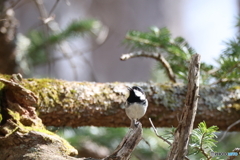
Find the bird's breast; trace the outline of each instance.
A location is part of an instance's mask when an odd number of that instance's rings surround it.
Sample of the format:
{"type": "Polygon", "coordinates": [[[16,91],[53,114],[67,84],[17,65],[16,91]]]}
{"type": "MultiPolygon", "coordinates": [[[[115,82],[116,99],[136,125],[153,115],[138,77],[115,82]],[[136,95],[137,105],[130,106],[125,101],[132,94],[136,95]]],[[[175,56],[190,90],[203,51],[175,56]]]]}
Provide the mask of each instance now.
{"type": "Polygon", "coordinates": [[[134,104],[130,104],[125,110],[127,115],[130,119],[139,119],[144,116],[144,113],[145,115],[147,109],[147,105],[140,105],[137,103],[132,103],[134,104]]]}

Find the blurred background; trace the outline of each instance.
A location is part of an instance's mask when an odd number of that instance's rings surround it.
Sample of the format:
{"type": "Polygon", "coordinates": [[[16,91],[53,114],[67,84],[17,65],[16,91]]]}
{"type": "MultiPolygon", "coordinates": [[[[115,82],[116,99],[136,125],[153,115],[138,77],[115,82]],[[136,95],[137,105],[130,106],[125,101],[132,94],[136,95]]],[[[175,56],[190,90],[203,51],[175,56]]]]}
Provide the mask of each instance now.
{"type": "MultiPolygon", "coordinates": [[[[45,77],[75,81],[115,82],[113,81],[132,82],[140,82],[152,80],[156,80],[154,69],[156,65],[154,60],[143,58],[132,59],[125,61],[120,61],[120,56],[130,51],[123,42],[125,35],[129,30],[148,31],[150,26],[167,27],[171,32],[173,37],[180,36],[184,37],[189,43],[202,57],[202,61],[211,64],[216,65],[215,60],[225,47],[225,41],[235,37],[239,30],[236,26],[239,13],[239,1],[235,0],[203,0],[199,1],[187,0],[152,0],[148,1],[140,0],[69,0],[4,0],[7,4],[5,9],[9,17],[17,18],[13,22],[13,29],[16,29],[14,35],[9,41],[16,42],[16,51],[12,51],[15,62],[8,66],[7,61],[0,60],[1,72],[9,74],[20,72],[25,77],[36,77],[41,78],[45,77]],[[71,33],[67,32],[69,28],[74,27],[73,22],[77,22],[91,19],[96,21],[86,22],[86,26],[90,23],[91,31],[87,29],[71,33]],[[47,44],[43,43],[46,37],[50,37],[51,34],[60,35],[52,38],[47,44]],[[61,34],[64,30],[65,35],[61,34]]],[[[79,156],[103,157],[110,153],[115,149],[119,142],[127,131],[127,128],[110,128],[80,127],[75,129],[67,128],[62,129],[51,127],[48,128],[69,140],[71,144],[79,150],[79,156]]],[[[144,138],[148,143],[142,141],[135,152],[132,158],[138,160],[150,159],[154,160],[165,159],[168,151],[168,145],[158,139],[150,129],[144,129],[144,138]]],[[[237,133],[229,133],[221,143],[226,145],[218,145],[216,152],[224,152],[231,151],[237,144],[235,140],[237,133]]],[[[163,82],[167,79],[163,77],[156,81],[163,82]]],[[[159,129],[159,132],[164,134],[163,130],[165,131],[171,129],[159,129]]],[[[0,23],[5,23],[4,18],[0,23]]],[[[193,156],[193,160],[198,158],[193,156]]]]}
{"type": "MultiPolygon", "coordinates": [[[[153,0],[149,2],[142,0],[115,0],[117,1],[107,0],[96,1],[90,0],[71,0],[47,1],[41,0],[44,4],[46,11],[46,15],[45,19],[53,17],[53,20],[48,23],[55,33],[67,27],[72,21],[77,20],[93,19],[97,20],[101,23],[102,27],[99,26],[99,33],[95,33],[95,37],[91,35],[85,36],[78,36],[67,39],[60,48],[55,46],[54,49],[50,48],[51,52],[48,56],[49,59],[44,63],[31,66],[31,68],[20,68],[23,70],[29,70],[34,77],[50,77],[59,78],[67,80],[107,82],[118,81],[148,81],[151,77],[151,72],[154,65],[154,61],[149,59],[133,59],[123,62],[118,59],[123,53],[127,53],[129,50],[126,46],[122,44],[125,34],[130,30],[147,31],[151,26],[164,27],[168,27],[174,36],[183,36],[197,52],[202,55],[202,60],[210,63],[214,63],[214,58],[216,58],[224,47],[223,42],[233,37],[239,29],[235,28],[238,12],[238,2],[235,0],[203,0],[199,1],[183,0],[176,1],[172,0],[153,0]]],[[[49,30],[42,22],[43,15],[34,1],[30,0],[21,0],[15,7],[15,16],[18,20],[17,33],[26,36],[31,40],[28,36],[34,30],[40,31],[49,30]]]]}

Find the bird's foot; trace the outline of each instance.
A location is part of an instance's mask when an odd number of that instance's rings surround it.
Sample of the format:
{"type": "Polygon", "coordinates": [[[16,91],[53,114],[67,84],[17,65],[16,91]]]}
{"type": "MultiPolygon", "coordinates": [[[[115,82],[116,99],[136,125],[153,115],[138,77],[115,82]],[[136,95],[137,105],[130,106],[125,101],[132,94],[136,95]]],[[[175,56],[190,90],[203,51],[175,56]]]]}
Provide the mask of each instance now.
{"type": "Polygon", "coordinates": [[[135,127],[137,128],[139,124],[139,121],[136,121],[134,124],[135,127]]]}
{"type": "Polygon", "coordinates": [[[130,129],[133,129],[138,127],[139,123],[140,122],[136,120],[132,120],[131,122],[130,129]]]}

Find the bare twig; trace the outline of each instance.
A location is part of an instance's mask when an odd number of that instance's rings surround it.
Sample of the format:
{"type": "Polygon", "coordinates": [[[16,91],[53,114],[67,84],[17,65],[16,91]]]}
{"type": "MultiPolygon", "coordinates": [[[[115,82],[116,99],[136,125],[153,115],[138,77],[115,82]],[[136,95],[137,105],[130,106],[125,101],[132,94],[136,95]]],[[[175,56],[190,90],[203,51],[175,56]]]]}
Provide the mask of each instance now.
{"type": "Polygon", "coordinates": [[[135,154],[133,155],[139,160],[143,160],[141,157],[135,154]]]}
{"type": "Polygon", "coordinates": [[[149,120],[154,131],[157,137],[158,137],[171,146],[172,145],[171,142],[170,142],[166,139],[159,135],[150,117],[149,120]]]}
{"type": "Polygon", "coordinates": [[[240,123],[240,119],[230,125],[224,133],[222,137],[218,140],[218,143],[222,141],[225,137],[227,133],[231,128],[240,123]]]}
{"type": "Polygon", "coordinates": [[[152,150],[150,143],[144,138],[141,139],[148,145],[148,146],[150,150],[151,152],[152,150]]]}
{"type": "Polygon", "coordinates": [[[175,83],[177,82],[176,79],[175,74],[174,74],[172,69],[170,65],[167,61],[162,55],[163,54],[153,52],[149,52],[139,51],[138,52],[134,52],[125,54],[122,55],[120,59],[123,60],[125,60],[136,57],[145,57],[152,58],[158,61],[162,64],[165,69],[168,76],[171,81],[175,83]]]}
{"type": "Polygon", "coordinates": [[[188,82],[188,87],[185,104],[182,113],[178,127],[176,129],[174,136],[174,140],[172,146],[172,147],[168,156],[168,160],[177,160],[184,159],[187,153],[189,138],[192,131],[196,113],[198,100],[199,84],[200,64],[200,55],[195,53],[192,57],[191,62],[189,67],[188,82]]]}
{"type": "Polygon", "coordinates": [[[31,1],[24,1],[20,0],[18,1],[22,3],[16,3],[19,5],[14,5],[14,10],[18,10],[19,9],[25,5],[29,3],[31,3],[31,1]]]}
{"type": "Polygon", "coordinates": [[[50,17],[53,12],[58,4],[59,2],[59,0],[56,0],[51,10],[50,11],[48,16],[50,17]]]}
{"type": "MultiPolygon", "coordinates": [[[[6,8],[2,11],[0,12],[5,13],[8,11],[6,10],[12,9],[16,6],[17,6],[18,3],[22,1],[20,0],[15,1],[17,2],[12,2],[12,4],[8,7],[6,8]]],[[[4,15],[0,15],[0,19],[2,16],[4,15]]],[[[10,2],[11,2],[11,1],[10,0],[10,2]]],[[[6,2],[5,1],[5,3],[6,3],[6,2]]]]}
{"type": "MultiPolygon", "coordinates": [[[[44,25],[46,25],[47,29],[47,30],[45,28],[45,33],[46,37],[48,35],[47,31],[48,30],[50,30],[54,32],[57,30],[61,30],[58,28],[54,28],[50,25],[48,24],[50,23],[45,23],[45,20],[49,18],[48,15],[47,11],[44,5],[42,0],[34,0],[34,1],[38,8],[42,20],[44,25]]],[[[67,59],[70,65],[73,70],[74,78],[76,80],[78,79],[77,68],[75,64],[71,59],[67,51],[63,45],[64,44],[59,44],[59,47],[62,52],[63,56],[67,59]]],[[[58,3],[58,1],[57,1],[54,6],[56,6],[58,3]]],[[[50,60],[49,62],[49,67],[50,65],[50,60]]],[[[52,8],[52,9],[53,10],[55,7],[52,8]]],[[[68,45],[67,42],[66,45],[68,45]]],[[[69,49],[71,48],[69,47],[68,47],[69,49]]],[[[55,24],[54,26],[56,26],[55,24]]]]}
{"type": "Polygon", "coordinates": [[[8,10],[10,8],[15,8],[13,7],[17,6],[18,3],[22,1],[21,0],[17,0],[13,3],[12,3],[10,7],[5,10],[8,10]]]}
{"type": "MultiPolygon", "coordinates": [[[[150,117],[149,120],[154,131],[157,137],[158,137],[163,140],[163,141],[167,143],[171,146],[172,145],[171,142],[170,142],[166,139],[159,135],[154,125],[153,124],[152,120],[151,119],[150,117]]],[[[185,158],[186,160],[190,160],[189,159],[186,155],[185,158]]]]}
{"type": "Polygon", "coordinates": [[[215,85],[220,83],[229,82],[235,82],[239,83],[240,82],[240,78],[233,78],[229,79],[227,78],[223,78],[221,79],[220,79],[217,81],[209,85],[210,86],[215,85]]]}
{"type": "MultiPolygon", "coordinates": [[[[85,53],[93,52],[102,46],[108,38],[109,36],[107,35],[111,33],[108,32],[104,40],[103,39],[100,44],[99,42],[96,46],[96,44],[82,51],[74,50],[71,52],[72,53],[68,55],[68,58],[73,58],[75,56],[82,56],[84,62],[86,62],[91,69],[92,72],[91,73],[92,75],[91,76],[93,81],[98,81],[95,73],[94,68],[92,65],[90,60],[87,60],[89,59],[84,56],[85,55],[87,54],[85,53]]],[[[53,62],[61,60],[65,58],[66,57],[53,57],[53,58],[49,60],[52,62],[53,62]]],[[[109,28],[105,29],[108,30],[109,30],[109,28]]]]}
{"type": "MultiPolygon", "coordinates": [[[[48,24],[50,23],[46,23],[44,22],[48,17],[48,16],[46,8],[45,8],[42,0],[33,0],[35,4],[36,5],[39,12],[41,18],[39,18],[43,21],[41,21],[43,25],[43,32],[45,37],[48,37],[49,26],[48,24]]],[[[50,73],[51,69],[51,64],[49,60],[49,54],[46,54],[48,61],[48,73],[50,76],[51,71],[50,73]]],[[[49,48],[48,46],[44,46],[44,49],[47,50],[45,51],[50,53],[49,48]]]]}

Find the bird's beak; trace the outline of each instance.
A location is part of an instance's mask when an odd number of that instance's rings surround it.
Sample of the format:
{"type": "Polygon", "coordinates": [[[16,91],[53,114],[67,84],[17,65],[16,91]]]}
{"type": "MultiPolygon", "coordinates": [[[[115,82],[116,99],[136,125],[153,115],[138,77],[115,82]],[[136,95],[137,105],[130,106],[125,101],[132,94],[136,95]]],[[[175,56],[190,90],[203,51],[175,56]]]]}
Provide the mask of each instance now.
{"type": "Polygon", "coordinates": [[[127,86],[126,86],[129,91],[133,89],[132,88],[127,86]]]}

